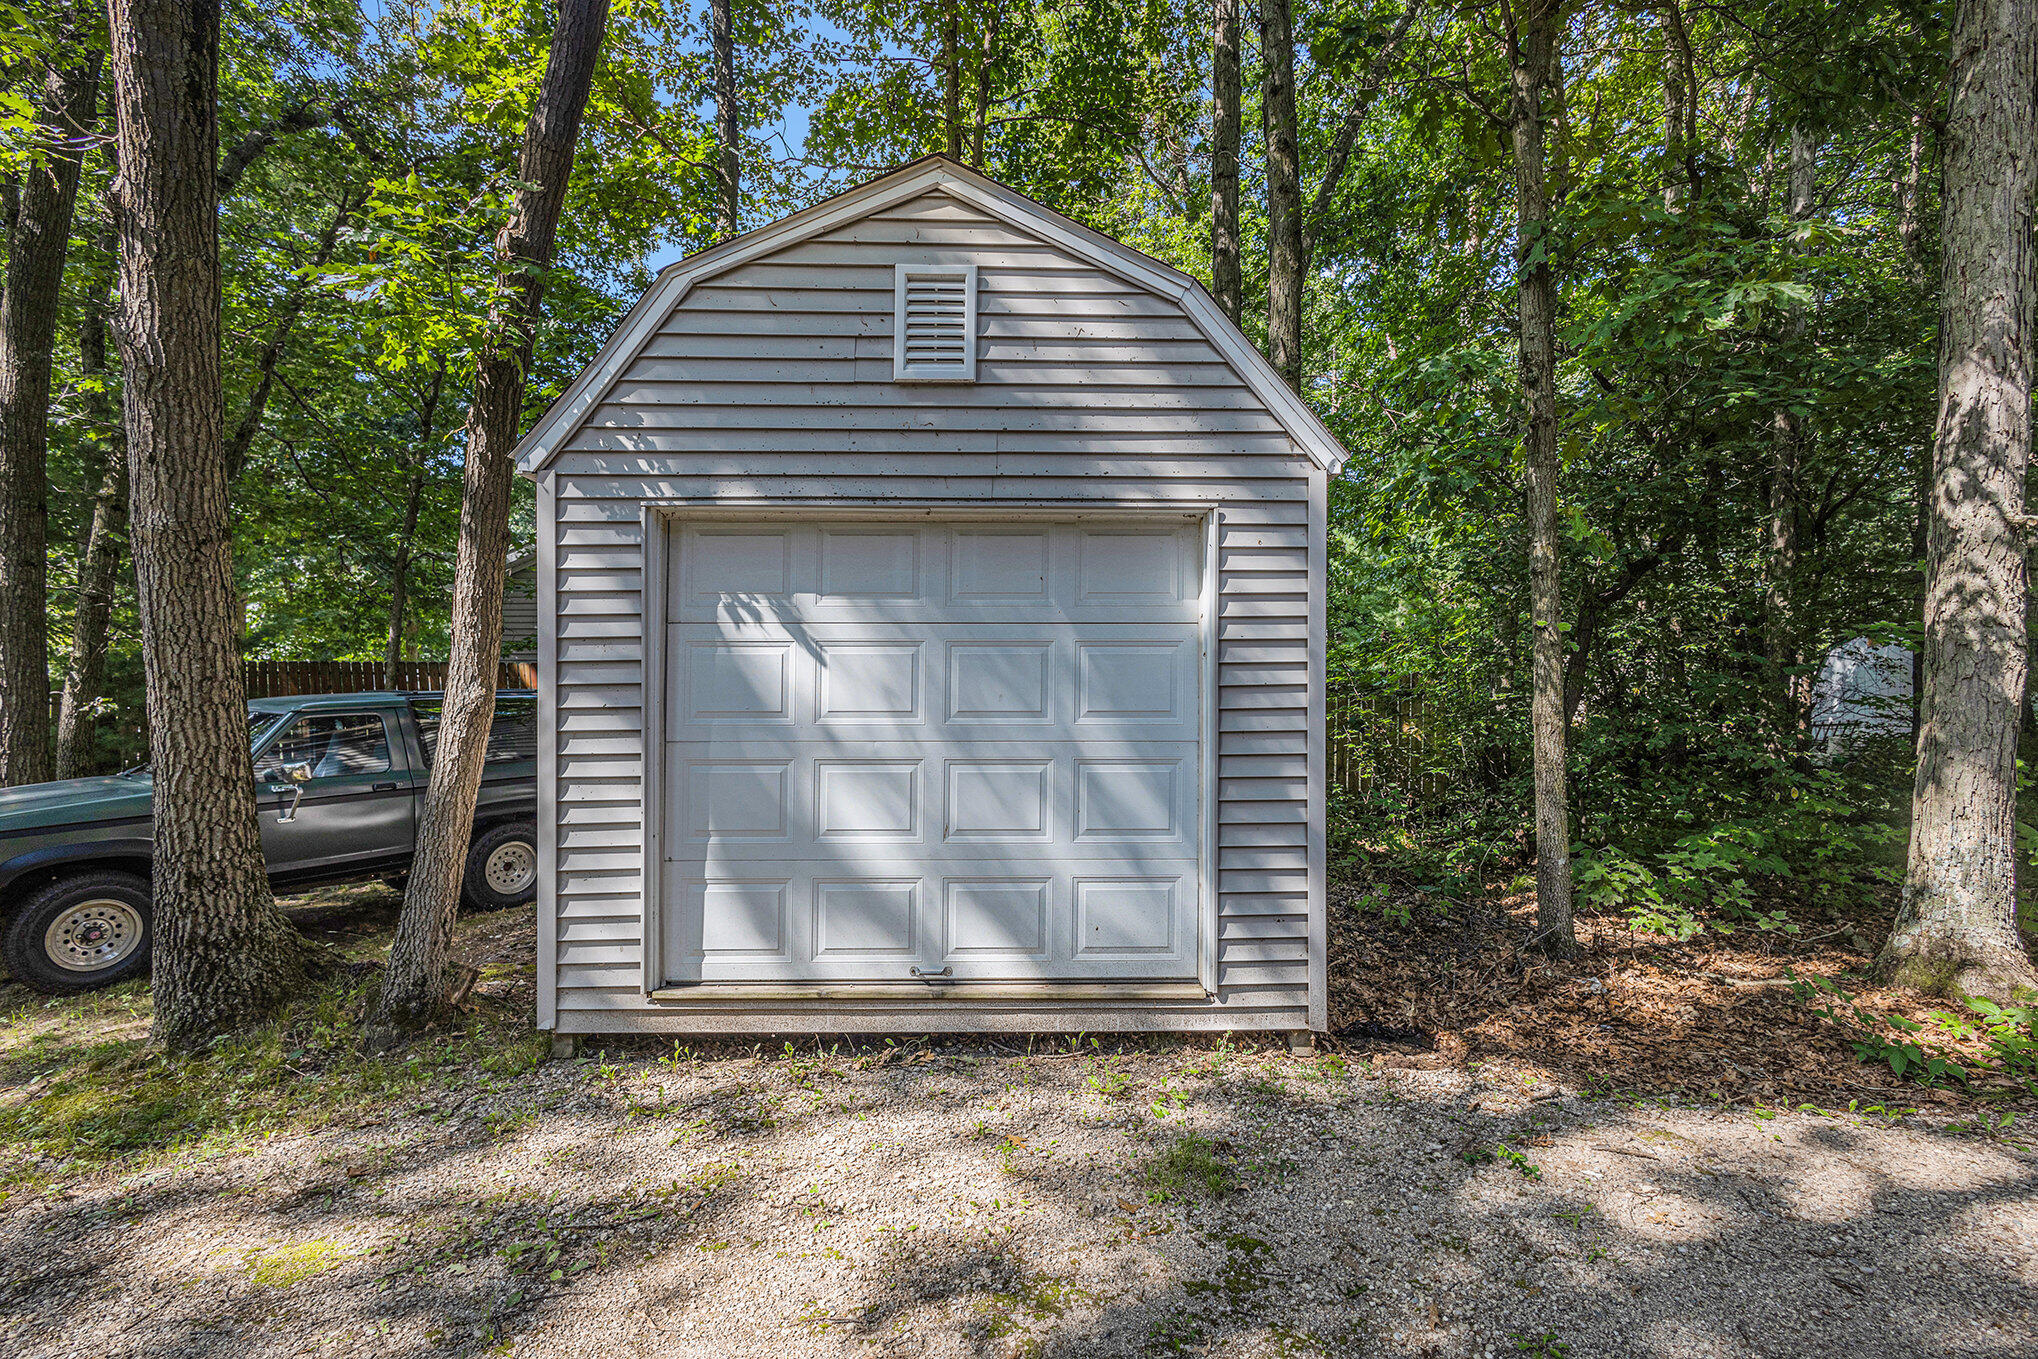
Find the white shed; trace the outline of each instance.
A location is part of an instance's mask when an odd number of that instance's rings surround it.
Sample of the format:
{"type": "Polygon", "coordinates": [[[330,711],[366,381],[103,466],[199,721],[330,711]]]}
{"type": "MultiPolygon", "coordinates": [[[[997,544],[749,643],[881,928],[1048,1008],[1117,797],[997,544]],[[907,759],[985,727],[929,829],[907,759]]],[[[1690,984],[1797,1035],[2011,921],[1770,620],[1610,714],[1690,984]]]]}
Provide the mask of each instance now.
{"type": "Polygon", "coordinates": [[[1344,452],[1193,280],[953,162],[934,156],[666,268],[598,356],[518,447],[519,469],[537,482],[540,749],[539,1024],[557,1034],[1206,1029],[1317,1031],[1325,1026],[1324,662],[1326,487],[1344,452]]]}

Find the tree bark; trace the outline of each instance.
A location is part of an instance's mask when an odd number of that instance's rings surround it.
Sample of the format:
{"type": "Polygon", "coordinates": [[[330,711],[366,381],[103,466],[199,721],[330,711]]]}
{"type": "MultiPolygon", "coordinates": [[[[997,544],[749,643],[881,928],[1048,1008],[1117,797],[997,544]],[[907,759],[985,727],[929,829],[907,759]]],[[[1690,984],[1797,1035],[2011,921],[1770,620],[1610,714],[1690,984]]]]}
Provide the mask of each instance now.
{"type": "MultiPolygon", "coordinates": [[[[1898,233],[1911,279],[1921,290],[1927,285],[1928,273],[1923,245],[1923,208],[1926,118],[1921,114],[1913,114],[1905,173],[1897,183],[1898,233]]],[[[1931,492],[1933,476],[1931,447],[1926,447],[1915,461],[1911,543],[1911,559],[1917,566],[1913,616],[1923,617],[1929,588],[1925,566],[1928,550],[1931,492]]],[[[1922,726],[1922,705],[1924,689],[1924,651],[1920,647],[1911,652],[1910,733],[1914,748],[1922,726]]]]}
{"type": "Polygon", "coordinates": [[[1662,8],[1664,47],[1659,77],[1664,101],[1663,140],[1665,161],[1662,193],[1665,210],[1674,214],[1682,210],[1688,200],[1691,185],[1690,166],[1691,149],[1687,125],[1695,115],[1692,100],[1692,55],[1681,12],[1674,0],[1662,8]]]}
{"type": "Polygon", "coordinates": [[[2038,0],[1958,0],[1953,24],[1951,102],[1945,134],[1941,218],[1939,378],[1925,613],[1925,678],[1906,878],[1898,918],[1877,963],[1882,977],[1895,984],[2006,1001],[2038,995],[2038,980],[2017,928],[2016,740],[2028,669],[2023,499],[2032,433],[2032,355],[2038,264],[2033,257],[2034,195],[2038,195],[2038,0]]]}
{"type": "Polygon", "coordinates": [[[68,779],[86,774],[91,755],[92,711],[103,694],[105,661],[121,548],[127,525],[128,477],[124,432],[111,389],[112,380],[107,361],[107,320],[111,307],[112,257],[119,243],[110,227],[102,236],[106,266],[96,269],[80,323],[77,341],[87,409],[95,445],[101,445],[92,514],[78,557],[78,588],[72,628],[72,643],[59,706],[56,737],[55,778],[68,779]]]}
{"type": "Polygon", "coordinates": [[[442,363],[436,369],[421,403],[415,463],[406,496],[404,518],[392,571],[389,625],[385,657],[384,688],[397,690],[408,599],[408,578],[439,401],[442,393],[446,369],[442,363]]]}
{"type": "MultiPolygon", "coordinates": [[[[1772,706],[1779,733],[1795,730],[1807,713],[1810,695],[1809,677],[1796,673],[1800,662],[1796,598],[1801,512],[1801,481],[1805,436],[1802,419],[1785,406],[1772,415],[1772,454],[1768,495],[1763,610],[1763,647],[1772,706]]],[[[1805,222],[1813,210],[1816,181],[1816,145],[1805,128],[1795,125],[1790,129],[1786,211],[1792,223],[1805,222]]],[[[1803,307],[1793,305],[1787,311],[1782,337],[1785,345],[1795,350],[1805,336],[1807,321],[1803,307]]]]}
{"type": "Polygon", "coordinates": [[[1213,101],[1211,268],[1213,298],[1235,326],[1242,321],[1243,303],[1239,214],[1240,210],[1239,161],[1242,125],[1239,0],[1214,0],[1212,27],[1213,101]]]}
{"type": "Polygon", "coordinates": [[[710,0],[710,25],[716,95],[716,123],[717,145],[716,172],[717,192],[716,239],[725,240],[737,235],[740,203],[740,122],[738,113],[734,34],[731,10],[734,0],[710,0]]]}
{"type": "Polygon", "coordinates": [[[978,50],[973,109],[969,134],[969,165],[981,171],[984,162],[985,146],[993,85],[992,71],[1002,24],[1002,6],[992,4],[988,17],[983,25],[978,50]]]}
{"type": "Polygon", "coordinates": [[[16,220],[7,242],[5,289],[0,295],[0,787],[40,782],[51,778],[46,512],[49,405],[61,287],[82,161],[95,116],[102,55],[77,51],[81,38],[73,24],[62,63],[47,72],[35,132],[46,154],[24,171],[16,220]]]}
{"type": "Polygon", "coordinates": [[[365,1036],[371,1046],[388,1045],[402,1029],[428,1022],[446,994],[446,962],[494,706],[508,532],[512,459],[546,270],[551,263],[579,131],[608,18],[608,0],[561,0],[547,66],[521,149],[516,205],[496,245],[503,301],[491,317],[492,341],[479,356],[466,433],[466,456],[445,703],[409,883],[384,987],[365,1036]]]}
{"type": "Polygon", "coordinates": [[[154,1033],[173,1049],[194,1049],[222,1031],[255,1021],[280,1000],[311,958],[311,948],[273,906],[257,828],[241,664],[236,650],[228,484],[222,434],[216,159],[219,10],[212,4],[173,0],[110,0],[110,16],[121,177],[114,193],[121,233],[123,403],[130,460],[132,527],[154,777],[154,1033]]]}
{"type": "Polygon", "coordinates": [[[958,161],[962,158],[963,135],[961,117],[961,53],[959,23],[959,0],[945,0],[943,8],[943,39],[942,56],[944,148],[947,156],[958,161]]]}
{"type": "Polygon", "coordinates": [[[1262,97],[1266,158],[1269,252],[1267,345],[1270,362],[1291,387],[1300,392],[1302,376],[1303,225],[1296,109],[1292,16],[1289,0],[1263,0],[1261,11],[1262,61],[1262,97]]]}
{"type": "Polygon", "coordinates": [[[1561,627],[1558,422],[1555,400],[1555,288],[1548,255],[1550,202],[1545,177],[1546,118],[1542,100],[1555,70],[1555,44],[1561,20],[1558,0],[1529,0],[1516,10],[1517,24],[1508,41],[1511,88],[1509,120],[1514,159],[1518,212],[1517,238],[1519,357],[1527,419],[1525,440],[1532,637],[1532,721],[1537,859],[1537,932],[1540,945],[1562,956],[1577,953],[1568,848],[1568,806],[1564,696],[1564,640],[1561,627]]]}

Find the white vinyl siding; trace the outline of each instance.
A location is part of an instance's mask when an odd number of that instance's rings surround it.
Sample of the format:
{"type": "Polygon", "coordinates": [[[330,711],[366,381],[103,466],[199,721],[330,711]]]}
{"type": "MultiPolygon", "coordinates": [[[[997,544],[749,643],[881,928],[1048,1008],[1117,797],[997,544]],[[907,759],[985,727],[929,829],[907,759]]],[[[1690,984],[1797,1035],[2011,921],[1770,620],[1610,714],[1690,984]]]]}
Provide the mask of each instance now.
{"type": "Polygon", "coordinates": [[[698,281],[567,435],[542,474],[541,525],[553,561],[543,664],[553,682],[556,747],[545,921],[556,968],[541,980],[541,1020],[570,1033],[682,1024],[691,1030],[966,1028],[1303,1028],[1321,1020],[1321,981],[1311,997],[1312,919],[1322,912],[1320,846],[1312,860],[1312,795],[1312,665],[1321,665],[1321,599],[1312,643],[1312,581],[1322,581],[1322,471],[1179,305],[956,198],[933,191],[698,281]],[[1212,856],[1217,890],[1215,997],[1203,1004],[1069,1008],[1048,1000],[944,1009],[904,1001],[864,1004],[820,1018],[777,1012],[684,1011],[644,995],[642,896],[645,588],[642,539],[646,505],[1205,507],[1215,517],[1216,717],[1212,856]],[[975,266],[977,381],[928,385],[895,382],[897,275],[900,265],[975,266]]]}
{"type": "Polygon", "coordinates": [[[527,560],[508,570],[504,586],[500,635],[503,660],[508,661],[528,661],[536,659],[538,625],[537,578],[535,562],[527,560]]]}

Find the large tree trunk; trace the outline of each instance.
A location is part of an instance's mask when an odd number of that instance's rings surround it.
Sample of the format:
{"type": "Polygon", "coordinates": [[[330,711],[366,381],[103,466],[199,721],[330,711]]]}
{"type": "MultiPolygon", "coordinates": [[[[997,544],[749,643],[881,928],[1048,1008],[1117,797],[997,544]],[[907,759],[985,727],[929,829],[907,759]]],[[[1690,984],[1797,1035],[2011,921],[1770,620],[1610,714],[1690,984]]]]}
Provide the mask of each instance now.
{"type": "Polygon", "coordinates": [[[1263,77],[1262,94],[1266,163],[1269,255],[1267,344],[1270,361],[1291,387],[1300,390],[1302,377],[1303,224],[1296,110],[1292,18],[1289,0],[1263,0],[1261,11],[1263,77]]]}
{"type": "Polygon", "coordinates": [[[174,1049],[190,1049],[266,1013],[299,975],[311,949],[272,904],[257,827],[241,664],[234,643],[235,614],[220,377],[220,293],[215,166],[219,10],[178,0],[111,0],[110,13],[119,146],[123,393],[132,493],[132,526],[154,776],[155,845],[153,865],[155,1034],[174,1049]]]}
{"type": "MultiPolygon", "coordinates": [[[[107,362],[107,319],[111,304],[112,264],[96,268],[79,327],[78,349],[92,440],[99,450],[92,515],[78,555],[78,581],[71,647],[58,711],[55,774],[58,779],[77,778],[86,772],[91,756],[92,712],[104,691],[104,674],[111,615],[118,583],[120,551],[127,524],[128,474],[124,434],[111,389],[111,376],[107,362]]],[[[103,236],[103,253],[110,258],[119,246],[111,228],[103,236]]]]}
{"type": "Polygon", "coordinates": [[[48,417],[60,291],[84,149],[91,138],[102,57],[97,51],[79,54],[82,38],[73,25],[60,63],[48,71],[36,131],[45,154],[25,171],[15,222],[8,238],[4,295],[0,293],[0,786],[35,783],[51,778],[47,572],[47,481],[48,417]]]}
{"type": "Polygon", "coordinates": [[[1239,0],[1214,0],[1212,28],[1213,100],[1211,267],[1213,297],[1223,312],[1236,325],[1242,321],[1243,305],[1239,213],[1240,209],[1239,160],[1242,126],[1239,0]]]}
{"type": "Polygon", "coordinates": [[[717,198],[716,239],[725,240],[737,235],[740,203],[740,122],[738,114],[734,35],[731,9],[734,0],[710,0],[710,24],[716,96],[717,157],[716,162],[717,198]]]}
{"type": "Polygon", "coordinates": [[[1545,179],[1546,124],[1543,97],[1555,70],[1555,44],[1560,21],[1558,0],[1526,0],[1509,43],[1511,82],[1510,121],[1518,204],[1516,256],[1518,270],[1519,358],[1527,417],[1526,457],[1532,640],[1532,720],[1537,858],[1537,927],[1540,944],[1559,955],[1576,953],[1568,847],[1568,808],[1564,698],[1564,640],[1561,624],[1558,423],[1555,400],[1555,289],[1548,253],[1550,204],[1545,179]]]}
{"type": "Polygon", "coordinates": [[[522,145],[514,210],[497,243],[502,303],[491,317],[491,344],[480,354],[470,412],[445,701],[413,865],[384,988],[365,1035],[372,1046],[392,1042],[398,1029],[428,1022],[444,998],[446,963],[495,701],[512,463],[545,271],[551,262],[580,126],[608,17],[608,0],[561,0],[547,67],[522,145]]]}
{"type": "Polygon", "coordinates": [[[2034,307],[2038,278],[2032,243],[2034,194],[2038,194],[2038,0],[1959,0],[1953,25],[1951,103],[1945,132],[1941,232],[1940,400],[1935,438],[1925,629],[1925,676],[1907,871],[1899,915],[1877,966],[1888,981],[1944,994],[1980,995],[2003,1001],[2038,993],[2038,980],[2017,929],[2016,741],[2028,667],[2023,497],[2031,443],[2034,307]]]}
{"type": "MultiPolygon", "coordinates": [[[[1770,701],[1779,733],[1794,730],[1805,717],[1810,697],[1808,678],[1796,672],[1800,663],[1796,593],[1800,539],[1802,463],[1806,439],[1801,417],[1786,408],[1778,408],[1772,416],[1772,455],[1769,481],[1763,605],[1763,647],[1770,701]]],[[[1804,127],[1794,125],[1789,132],[1786,212],[1793,223],[1805,221],[1812,213],[1816,180],[1816,145],[1804,127]]],[[[1805,335],[1807,322],[1803,307],[1790,306],[1783,327],[1783,342],[1795,350],[1805,335]]]]}

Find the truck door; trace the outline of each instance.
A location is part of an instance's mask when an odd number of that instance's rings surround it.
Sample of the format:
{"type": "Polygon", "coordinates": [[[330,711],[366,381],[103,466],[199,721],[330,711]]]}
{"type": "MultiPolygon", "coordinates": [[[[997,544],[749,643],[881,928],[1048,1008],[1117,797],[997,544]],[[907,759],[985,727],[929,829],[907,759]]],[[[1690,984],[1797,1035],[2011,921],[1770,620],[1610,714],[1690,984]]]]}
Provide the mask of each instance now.
{"type": "Polygon", "coordinates": [[[261,836],[270,876],[279,881],[344,876],[407,865],[415,847],[412,777],[400,755],[399,735],[390,715],[372,709],[301,714],[286,724],[255,758],[261,836]]]}

